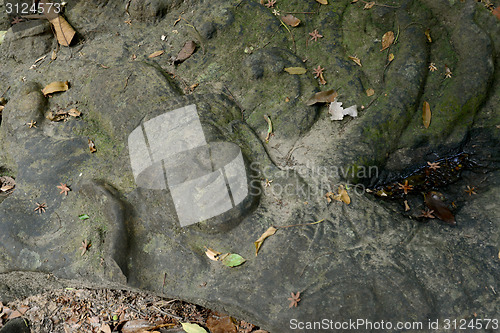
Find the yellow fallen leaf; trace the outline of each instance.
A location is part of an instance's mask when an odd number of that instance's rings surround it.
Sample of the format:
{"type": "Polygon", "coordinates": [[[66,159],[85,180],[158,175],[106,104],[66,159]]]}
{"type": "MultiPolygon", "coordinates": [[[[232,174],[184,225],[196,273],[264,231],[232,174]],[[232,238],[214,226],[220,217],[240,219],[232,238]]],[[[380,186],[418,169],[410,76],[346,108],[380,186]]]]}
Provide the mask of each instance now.
{"type": "Polygon", "coordinates": [[[361,64],[361,60],[355,56],[349,56],[349,59],[356,63],[357,65],[362,66],[361,64]]]}
{"type": "Polygon", "coordinates": [[[219,252],[210,248],[206,248],[206,252],[205,253],[209,259],[213,260],[214,261],[218,261],[220,258],[221,252],[219,252]]]}
{"type": "Polygon", "coordinates": [[[279,229],[277,229],[272,226],[271,226],[262,234],[258,240],[254,242],[256,250],[255,255],[257,256],[261,246],[265,239],[272,235],[276,234],[274,233],[279,229]]]}
{"type": "Polygon", "coordinates": [[[368,97],[373,96],[375,92],[374,93],[374,89],[370,88],[371,89],[367,89],[366,92],[366,93],[368,97]]]}
{"type": "Polygon", "coordinates": [[[393,31],[389,31],[385,33],[382,38],[382,49],[379,51],[382,51],[390,47],[394,41],[395,39],[394,33],[393,31]]]}
{"type": "Polygon", "coordinates": [[[69,82],[67,81],[56,81],[49,84],[42,89],[42,93],[46,96],[51,93],[67,91],[69,88],[69,82]]]}
{"type": "Polygon", "coordinates": [[[283,69],[290,74],[297,75],[305,74],[308,71],[304,68],[300,67],[288,67],[283,69]]]}
{"type": "Polygon", "coordinates": [[[389,63],[393,61],[395,57],[393,53],[390,53],[388,57],[388,61],[389,63]]]}
{"type": "Polygon", "coordinates": [[[53,27],[59,44],[65,46],[69,46],[72,40],[76,33],[72,26],[61,16],[59,15],[49,20],[53,27]]]}
{"type": "Polygon", "coordinates": [[[148,58],[152,58],[157,57],[163,54],[166,51],[161,50],[159,51],[154,52],[148,56],[148,58]]]}
{"type": "Polygon", "coordinates": [[[432,39],[430,33],[430,29],[428,28],[427,30],[426,28],[425,35],[429,43],[432,43],[432,39]]]}
{"type": "Polygon", "coordinates": [[[328,4],[328,1],[326,0],[316,0],[317,2],[321,4],[326,5],[328,4]]]}
{"type": "Polygon", "coordinates": [[[422,113],[423,120],[424,127],[427,128],[430,126],[431,116],[431,112],[429,103],[426,101],[424,101],[423,106],[423,115],[422,113]]]}
{"type": "Polygon", "coordinates": [[[182,327],[185,332],[190,333],[207,333],[207,331],[203,328],[200,326],[196,324],[187,323],[183,323],[181,322],[182,327]]]}
{"type": "Polygon", "coordinates": [[[366,3],[366,6],[365,4],[364,9],[370,9],[375,5],[375,1],[370,2],[366,3]]]}

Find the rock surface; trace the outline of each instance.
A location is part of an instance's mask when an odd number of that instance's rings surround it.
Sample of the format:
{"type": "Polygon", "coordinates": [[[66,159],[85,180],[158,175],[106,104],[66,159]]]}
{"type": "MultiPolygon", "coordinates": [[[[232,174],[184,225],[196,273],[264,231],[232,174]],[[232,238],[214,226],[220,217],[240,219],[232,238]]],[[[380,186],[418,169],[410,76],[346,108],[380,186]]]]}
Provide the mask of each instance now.
{"type": "MultiPolygon", "coordinates": [[[[80,36],[73,46],[59,48],[56,60],[50,60],[56,42],[45,23],[20,22],[17,32],[10,29],[0,47],[0,91],[8,101],[2,113],[0,132],[0,176],[14,176],[17,185],[12,193],[0,197],[0,301],[10,300],[26,286],[38,290],[44,285],[15,277],[30,273],[37,282],[43,272],[60,278],[100,286],[131,287],[178,297],[248,319],[272,332],[288,332],[291,321],[350,320],[426,322],[430,320],[492,318],[499,315],[500,231],[499,188],[500,94],[500,22],[479,3],[441,0],[403,0],[396,6],[378,6],[365,10],[362,2],[336,1],[324,6],[314,1],[291,1],[275,4],[281,12],[305,12],[314,14],[294,14],[303,21],[297,28],[283,28],[278,16],[257,1],[96,1],[69,2],[64,14],[80,36]],[[130,132],[168,111],[195,104],[206,141],[236,143],[244,157],[252,198],[225,216],[180,228],[173,194],[167,189],[149,189],[137,185],[132,168],[128,140],[130,132]],[[438,222],[425,223],[404,216],[402,201],[382,201],[363,192],[365,185],[402,178],[410,171],[440,157],[466,151],[475,165],[465,169],[459,181],[437,189],[458,207],[453,209],[459,226],[452,228],[438,222]],[[344,106],[358,105],[358,117],[332,123],[325,107],[304,104],[313,93],[335,88],[344,106]],[[205,247],[242,255],[248,261],[231,269],[205,257],[205,247]],[[320,224],[280,229],[265,242],[256,258],[253,242],[271,226],[286,226],[323,220],[320,224]],[[324,194],[350,182],[351,204],[327,203],[324,194]],[[47,113],[73,109],[81,110],[82,116],[55,123],[46,118],[47,113]],[[70,90],[45,97],[40,89],[54,81],[70,81],[70,90]],[[182,63],[173,63],[186,41],[196,41],[196,52],[182,63]],[[396,44],[381,52],[381,38],[387,30],[396,32],[396,44]],[[428,129],[422,125],[422,101],[428,101],[433,115],[428,129]],[[320,85],[311,70],[323,66],[326,85],[320,85]],[[289,309],[288,296],[301,291],[299,307],[289,309]],[[291,75],[283,70],[287,67],[307,67],[307,74],[291,75]],[[275,134],[266,142],[268,127],[264,114],[271,118],[275,134]],[[316,28],[323,37],[314,42],[308,34],[316,28]],[[66,196],[56,187],[67,183],[72,190],[66,196]],[[467,185],[477,188],[477,196],[463,192],[467,185]],[[165,51],[160,57],[147,57],[159,49],[165,51]],[[89,140],[95,143],[96,153],[89,152],[89,140]],[[361,58],[361,68],[347,57],[361,58]],[[45,212],[35,211],[38,204],[46,204],[45,212]],[[445,65],[453,72],[450,78],[445,77],[445,65]],[[429,71],[429,63],[435,63],[438,71],[429,71]],[[423,33],[430,28],[432,43],[423,33]],[[376,94],[367,97],[370,87],[376,94]]],[[[424,207],[420,192],[409,194],[417,204],[410,209],[418,211],[424,207]]]]}

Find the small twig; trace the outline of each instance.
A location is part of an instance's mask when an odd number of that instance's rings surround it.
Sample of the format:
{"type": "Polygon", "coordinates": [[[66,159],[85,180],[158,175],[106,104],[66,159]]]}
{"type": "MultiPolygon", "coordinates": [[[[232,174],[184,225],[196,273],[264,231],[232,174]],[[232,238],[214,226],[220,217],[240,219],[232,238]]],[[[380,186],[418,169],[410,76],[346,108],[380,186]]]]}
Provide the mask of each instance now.
{"type": "Polygon", "coordinates": [[[182,317],[179,317],[170,313],[164,311],[160,309],[153,305],[152,308],[153,308],[159,312],[172,318],[179,320],[179,321],[183,319],[182,317]]]}
{"type": "Polygon", "coordinates": [[[299,276],[302,276],[304,273],[306,269],[310,264],[315,262],[318,259],[323,256],[329,255],[335,253],[335,251],[331,251],[333,252],[324,253],[318,256],[311,261],[308,262],[304,268],[299,276]]]}
{"type": "Polygon", "coordinates": [[[283,12],[286,14],[319,14],[316,12],[283,12]]]}
{"type": "MultiPolygon", "coordinates": [[[[381,4],[379,4],[375,2],[375,4],[373,5],[378,6],[392,8],[400,8],[400,6],[396,6],[381,4]]],[[[362,0],[361,0],[361,2],[365,3],[366,4],[370,2],[362,0]]]]}
{"type": "Polygon", "coordinates": [[[314,222],[306,223],[302,224],[298,224],[285,226],[274,226],[274,228],[279,229],[287,228],[291,227],[302,226],[312,225],[320,223],[324,221],[326,219],[321,219],[321,220],[314,222]]]}
{"type": "Polygon", "coordinates": [[[296,45],[293,33],[291,31],[281,19],[280,20],[281,24],[284,26],[289,33],[292,39],[294,50],[295,55],[297,53],[296,49],[296,45]]]}
{"type": "Polygon", "coordinates": [[[162,287],[162,294],[164,293],[164,289],[166,282],[167,273],[165,272],[164,271],[164,275],[162,287]]]}
{"type": "Polygon", "coordinates": [[[186,22],[186,24],[194,30],[199,40],[200,44],[202,48],[203,54],[206,54],[206,50],[203,42],[203,38],[194,25],[192,24],[184,18],[183,17],[179,17],[186,22]]]}
{"type": "Polygon", "coordinates": [[[8,91],[11,87],[12,86],[8,86],[8,87],[3,93],[0,97],[4,97],[4,96],[8,91]]]}
{"type": "Polygon", "coordinates": [[[240,109],[241,110],[242,120],[244,120],[244,112],[245,110],[241,105],[236,99],[227,86],[223,85],[223,86],[227,91],[229,93],[229,97],[233,100],[240,109]]]}
{"type": "Polygon", "coordinates": [[[129,79],[130,78],[132,74],[129,74],[126,79],[125,85],[124,86],[122,90],[125,91],[125,89],[126,89],[128,85],[129,79]]]}

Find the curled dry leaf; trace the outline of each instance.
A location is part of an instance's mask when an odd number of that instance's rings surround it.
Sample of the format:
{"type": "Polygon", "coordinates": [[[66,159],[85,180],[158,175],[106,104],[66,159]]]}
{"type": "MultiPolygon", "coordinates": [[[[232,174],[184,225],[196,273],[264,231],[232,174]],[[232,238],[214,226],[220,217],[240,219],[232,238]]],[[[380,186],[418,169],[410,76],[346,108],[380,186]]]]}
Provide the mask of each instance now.
{"type": "Polygon", "coordinates": [[[371,89],[367,89],[366,92],[366,93],[368,97],[373,96],[375,92],[374,93],[374,89],[370,88],[371,89]]]}
{"type": "Polygon", "coordinates": [[[382,49],[379,51],[382,51],[390,47],[394,41],[395,39],[394,33],[393,31],[389,31],[385,33],[382,38],[382,49]]]}
{"type": "Polygon", "coordinates": [[[313,105],[317,103],[330,103],[334,101],[338,95],[336,91],[332,89],[333,90],[324,91],[316,93],[307,100],[306,103],[309,106],[313,105]]]}
{"type": "Polygon", "coordinates": [[[88,144],[90,152],[93,153],[97,151],[96,146],[95,148],[95,144],[89,137],[88,142],[88,144]]]}
{"type": "Polygon", "coordinates": [[[16,183],[14,179],[15,178],[13,178],[9,176],[4,176],[0,177],[0,192],[7,192],[15,188],[16,183]]]}
{"type": "Polygon", "coordinates": [[[369,2],[365,4],[364,9],[370,9],[375,5],[375,1],[371,1],[373,2],[369,2]]]}
{"type": "Polygon", "coordinates": [[[174,62],[175,63],[177,64],[182,62],[189,58],[195,51],[196,49],[196,43],[193,41],[189,41],[185,43],[183,47],[178,54],[174,62]]]}
{"type": "Polygon", "coordinates": [[[154,58],[159,56],[163,54],[164,54],[165,51],[164,50],[161,50],[154,52],[147,57],[150,58],[154,58]]]}
{"type": "Polygon", "coordinates": [[[295,75],[299,75],[304,74],[308,71],[304,68],[300,67],[288,67],[283,69],[290,74],[295,75]]]}
{"type": "Polygon", "coordinates": [[[352,106],[347,108],[343,108],[342,106],[342,102],[337,102],[337,101],[336,97],[333,102],[331,102],[329,107],[329,111],[328,111],[331,116],[331,120],[342,120],[345,115],[349,115],[353,117],[357,117],[357,106],[355,105],[352,106]]]}
{"type": "Polygon", "coordinates": [[[361,67],[362,66],[361,64],[361,60],[355,56],[348,56],[348,58],[354,62],[359,66],[361,67]]]}
{"type": "Polygon", "coordinates": [[[340,196],[340,200],[338,201],[342,201],[348,205],[350,204],[351,200],[347,192],[343,186],[341,184],[338,189],[338,193],[340,196]]]}
{"type": "Polygon", "coordinates": [[[255,248],[256,249],[255,254],[257,256],[260,249],[265,239],[275,234],[278,229],[274,228],[276,227],[271,226],[262,234],[258,240],[254,242],[255,248]]]}
{"type": "Polygon", "coordinates": [[[49,20],[53,27],[59,44],[65,46],[69,46],[72,40],[76,33],[72,26],[61,16],[59,15],[49,20]]]}
{"type": "Polygon", "coordinates": [[[292,15],[281,16],[281,20],[288,25],[293,27],[297,27],[300,24],[301,20],[297,18],[292,15]]]}
{"type": "Polygon", "coordinates": [[[42,89],[42,93],[46,96],[51,93],[67,91],[69,88],[69,82],[67,81],[56,81],[49,84],[42,89]]]}
{"type": "Polygon", "coordinates": [[[426,28],[425,35],[429,43],[432,43],[432,39],[430,33],[430,29],[428,28],[427,30],[426,28]]]}
{"type": "Polygon", "coordinates": [[[79,117],[81,114],[82,113],[75,108],[73,108],[71,109],[67,112],[68,114],[69,115],[75,117],[79,117]]]}
{"type": "Polygon", "coordinates": [[[210,248],[206,248],[205,254],[206,254],[208,258],[214,261],[216,261],[220,260],[220,258],[221,252],[214,250],[210,248]]]}
{"type": "Polygon", "coordinates": [[[423,104],[423,115],[422,113],[423,120],[423,124],[425,128],[428,128],[430,126],[431,118],[431,112],[429,103],[426,101],[424,101],[423,104]]]}

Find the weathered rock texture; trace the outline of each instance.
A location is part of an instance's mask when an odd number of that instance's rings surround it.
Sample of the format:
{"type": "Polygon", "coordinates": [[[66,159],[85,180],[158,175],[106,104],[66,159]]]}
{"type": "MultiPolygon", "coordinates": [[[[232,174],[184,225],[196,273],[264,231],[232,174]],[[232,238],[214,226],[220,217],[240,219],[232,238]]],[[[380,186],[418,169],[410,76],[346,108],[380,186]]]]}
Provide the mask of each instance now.
{"type": "MultiPolygon", "coordinates": [[[[326,7],[312,0],[280,1],[275,6],[283,13],[292,12],[303,21],[299,27],[285,29],[276,15],[257,1],[94,1],[68,2],[65,15],[79,35],[73,46],[60,48],[54,61],[49,60],[56,44],[46,23],[20,22],[18,32],[9,31],[0,47],[0,91],[8,101],[2,114],[0,132],[0,176],[9,175],[17,180],[13,194],[0,196],[0,301],[20,295],[25,286],[39,291],[40,271],[78,283],[92,283],[96,286],[132,287],[178,297],[249,319],[274,333],[290,331],[289,320],[309,321],[320,320],[422,321],[450,319],[499,318],[500,226],[499,200],[500,78],[498,67],[500,44],[500,22],[480,4],[472,1],[408,0],[364,10],[362,2],[332,1],[326,7]],[[206,140],[235,142],[243,152],[255,196],[251,204],[237,211],[229,223],[213,220],[181,228],[169,190],[154,190],[137,187],[132,173],[127,142],[129,133],[146,121],[171,110],[195,103],[206,140]],[[362,185],[349,187],[352,204],[327,203],[323,195],[335,184],[350,182],[366,184],[397,176],[443,156],[465,150],[477,166],[467,168],[458,182],[438,190],[457,204],[455,229],[434,221],[427,223],[404,217],[402,202],[381,201],[362,192],[362,185]],[[358,105],[359,117],[330,122],[325,106],[306,106],[305,102],[315,91],[336,89],[344,106],[358,105]],[[205,257],[205,247],[240,254],[248,260],[241,266],[231,269],[205,257]],[[271,225],[282,226],[323,220],[320,224],[281,229],[265,242],[256,258],[253,242],[271,225]],[[68,110],[76,106],[83,116],[55,123],[46,118],[48,111],[68,110]],[[46,98],[40,90],[51,81],[70,81],[70,90],[46,98]],[[186,61],[174,65],[173,60],[188,39],[198,43],[196,52],[186,61]],[[391,29],[398,37],[389,50],[380,52],[382,35],[391,29]],[[428,101],[433,112],[429,129],[422,125],[422,101],[428,101]],[[311,71],[319,65],[325,69],[326,86],[320,86],[311,71]],[[297,308],[288,309],[288,296],[300,290],[302,299],[297,308]],[[283,70],[287,67],[306,67],[305,75],[290,75],[283,70]],[[265,143],[268,127],[263,115],[271,117],[275,134],[265,143]],[[62,182],[70,185],[72,191],[66,197],[55,187],[62,182]],[[476,186],[478,195],[468,196],[464,191],[466,185],[476,186]],[[313,42],[308,34],[317,28],[323,37],[313,42]],[[36,282],[15,278],[30,271],[36,282]],[[38,202],[47,204],[45,213],[34,212],[38,202]],[[82,257],[83,240],[93,243],[82,257]],[[88,140],[95,142],[97,152],[90,154],[88,140]],[[163,49],[165,54],[151,59],[148,55],[163,49]],[[357,66],[348,56],[361,58],[362,67],[357,66]],[[428,42],[424,31],[429,27],[433,43],[428,42]],[[380,174],[362,172],[376,166],[380,174]],[[451,78],[445,78],[445,64],[452,72],[451,78]],[[370,87],[376,92],[372,97],[365,93],[370,87]],[[85,221],[78,218],[82,213],[91,217],[85,221]],[[429,71],[431,61],[439,70],[429,71]],[[36,120],[36,128],[26,125],[36,120]]],[[[416,201],[421,194],[410,193],[416,201]]]]}

